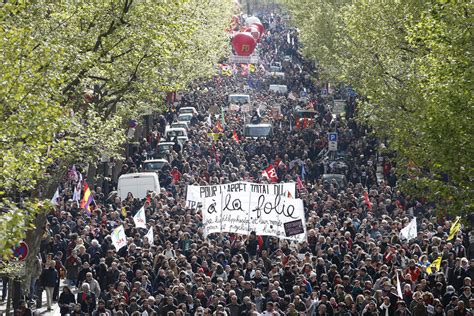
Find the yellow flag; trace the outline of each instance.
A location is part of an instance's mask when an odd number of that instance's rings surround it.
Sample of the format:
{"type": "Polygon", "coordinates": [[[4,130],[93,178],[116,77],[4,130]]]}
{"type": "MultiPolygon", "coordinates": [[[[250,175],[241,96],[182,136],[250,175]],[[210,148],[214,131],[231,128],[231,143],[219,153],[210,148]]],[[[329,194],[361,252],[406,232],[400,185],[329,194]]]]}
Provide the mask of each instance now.
{"type": "Polygon", "coordinates": [[[255,65],[251,64],[249,64],[248,67],[250,73],[251,73],[255,72],[255,65]]]}
{"type": "Polygon", "coordinates": [[[455,221],[452,224],[450,228],[449,237],[448,235],[447,241],[449,241],[453,239],[455,235],[459,232],[461,228],[460,217],[457,217],[455,221]]]}
{"type": "Polygon", "coordinates": [[[126,218],[127,216],[127,212],[125,207],[122,207],[121,212],[123,217],[126,218]]]}
{"type": "Polygon", "coordinates": [[[435,272],[439,271],[441,265],[442,257],[440,256],[432,262],[426,269],[426,270],[428,274],[433,274],[431,273],[435,272]],[[434,270],[436,271],[433,271],[434,270]]]}

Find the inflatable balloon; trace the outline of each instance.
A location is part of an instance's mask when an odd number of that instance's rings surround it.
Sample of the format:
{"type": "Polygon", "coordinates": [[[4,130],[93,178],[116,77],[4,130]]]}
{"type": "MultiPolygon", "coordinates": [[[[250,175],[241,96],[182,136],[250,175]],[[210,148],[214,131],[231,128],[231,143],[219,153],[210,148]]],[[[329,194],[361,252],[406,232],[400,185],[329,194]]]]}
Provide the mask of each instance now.
{"type": "Polygon", "coordinates": [[[250,25],[254,23],[261,23],[260,19],[258,17],[250,16],[251,17],[247,17],[245,21],[247,25],[250,25]]]}
{"type": "Polygon", "coordinates": [[[260,37],[260,33],[257,27],[255,26],[249,26],[251,27],[247,27],[244,31],[245,32],[251,33],[251,34],[257,42],[259,41],[260,37]]]}
{"type": "Polygon", "coordinates": [[[254,38],[250,33],[246,32],[240,32],[235,35],[232,40],[232,45],[237,55],[242,56],[248,56],[252,54],[256,46],[256,42],[254,38]]]}
{"type": "Polygon", "coordinates": [[[254,26],[252,27],[257,27],[259,32],[262,37],[265,31],[265,29],[262,23],[258,22],[255,23],[253,23],[249,26],[251,27],[254,26]]]}

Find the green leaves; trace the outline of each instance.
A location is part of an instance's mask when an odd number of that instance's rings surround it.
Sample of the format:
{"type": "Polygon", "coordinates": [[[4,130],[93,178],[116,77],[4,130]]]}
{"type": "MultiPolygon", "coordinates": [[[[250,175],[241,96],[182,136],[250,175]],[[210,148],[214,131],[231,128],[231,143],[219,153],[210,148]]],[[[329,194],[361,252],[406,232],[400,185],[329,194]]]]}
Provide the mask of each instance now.
{"type": "Polygon", "coordinates": [[[130,119],[139,119],[143,114],[160,111],[166,92],[183,89],[195,80],[213,75],[218,59],[228,53],[228,38],[224,31],[231,18],[233,3],[229,0],[213,0],[139,1],[121,0],[112,2],[108,1],[47,3],[43,1],[15,3],[8,2],[0,6],[0,57],[2,61],[0,65],[0,150],[2,154],[0,165],[0,189],[6,193],[0,199],[0,205],[15,211],[15,215],[1,215],[0,224],[11,229],[0,249],[8,249],[10,241],[16,243],[27,228],[23,223],[30,223],[36,211],[28,201],[49,200],[52,196],[41,196],[40,192],[49,192],[50,186],[56,187],[63,169],[58,167],[79,161],[94,164],[102,156],[119,157],[125,140],[126,122],[130,119]],[[20,194],[25,202],[19,207],[20,194]]]}
{"type": "Polygon", "coordinates": [[[438,203],[438,207],[459,214],[471,213],[474,207],[472,190],[474,150],[471,139],[473,134],[472,73],[472,54],[474,42],[470,25],[473,4],[468,2],[456,3],[437,1],[414,2],[314,1],[293,1],[287,0],[295,24],[300,30],[306,54],[319,62],[323,73],[330,78],[343,80],[364,96],[370,96],[370,102],[360,102],[357,113],[360,120],[370,124],[382,139],[387,139],[389,148],[397,153],[399,175],[407,175],[410,180],[404,183],[405,189],[414,194],[432,199],[438,203]],[[408,163],[416,167],[407,168],[408,163]]]}

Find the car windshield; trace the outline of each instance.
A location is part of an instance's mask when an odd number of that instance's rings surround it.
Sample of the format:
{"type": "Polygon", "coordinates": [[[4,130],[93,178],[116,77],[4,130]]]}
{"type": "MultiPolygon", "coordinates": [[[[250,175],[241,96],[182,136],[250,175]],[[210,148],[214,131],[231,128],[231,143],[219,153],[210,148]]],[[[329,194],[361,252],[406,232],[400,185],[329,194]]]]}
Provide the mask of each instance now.
{"type": "Polygon", "coordinates": [[[155,170],[161,170],[166,163],[165,161],[159,161],[155,162],[145,162],[144,165],[144,170],[150,170],[148,171],[155,170]]]}
{"type": "Polygon", "coordinates": [[[167,136],[171,137],[172,138],[176,137],[177,136],[184,136],[184,132],[181,130],[172,130],[174,131],[169,131],[167,132],[167,136]]]}
{"type": "Polygon", "coordinates": [[[245,129],[245,136],[252,137],[264,137],[268,136],[271,132],[271,127],[269,126],[246,126],[245,129]]]}
{"type": "Polygon", "coordinates": [[[185,115],[179,115],[178,118],[179,121],[190,121],[192,119],[192,115],[187,114],[185,115]]]}
{"type": "Polygon", "coordinates": [[[163,145],[158,145],[160,146],[158,148],[159,152],[166,152],[171,150],[173,146],[172,144],[165,144],[163,145]]]}
{"type": "Polygon", "coordinates": [[[194,112],[192,108],[184,109],[185,108],[181,109],[180,108],[180,113],[184,114],[188,113],[192,113],[194,112]]]}

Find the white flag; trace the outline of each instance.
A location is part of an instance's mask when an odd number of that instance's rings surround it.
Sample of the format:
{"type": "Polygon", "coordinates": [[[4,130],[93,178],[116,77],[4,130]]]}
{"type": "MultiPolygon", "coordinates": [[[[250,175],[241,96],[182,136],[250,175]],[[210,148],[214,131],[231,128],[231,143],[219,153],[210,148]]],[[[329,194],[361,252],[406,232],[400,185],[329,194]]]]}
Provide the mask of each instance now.
{"type": "Polygon", "coordinates": [[[146,237],[147,237],[149,244],[152,245],[154,244],[154,241],[153,228],[151,225],[150,228],[145,236],[146,237]]]}
{"type": "Polygon", "coordinates": [[[111,237],[112,237],[112,242],[117,251],[119,251],[122,247],[126,246],[127,242],[127,241],[123,225],[121,225],[113,230],[111,237]]]}
{"type": "Polygon", "coordinates": [[[78,181],[74,189],[73,196],[73,201],[77,201],[76,202],[79,208],[80,199],[81,200],[82,182],[82,175],[79,171],[78,173],[78,181]]]}
{"type": "Polygon", "coordinates": [[[396,288],[397,286],[397,293],[400,299],[403,299],[403,294],[401,288],[400,282],[399,279],[398,272],[396,272],[397,283],[396,288]]]}
{"type": "Polygon", "coordinates": [[[145,210],[143,206],[140,209],[133,218],[135,225],[138,228],[146,228],[146,221],[145,210]]]}
{"type": "Polygon", "coordinates": [[[408,241],[417,238],[417,227],[416,218],[413,218],[407,226],[403,228],[400,232],[400,236],[408,241]]]}
{"type": "Polygon", "coordinates": [[[59,189],[59,187],[58,187],[54,194],[54,195],[51,200],[51,203],[56,206],[59,205],[59,201],[58,200],[60,196],[59,189]]]}

